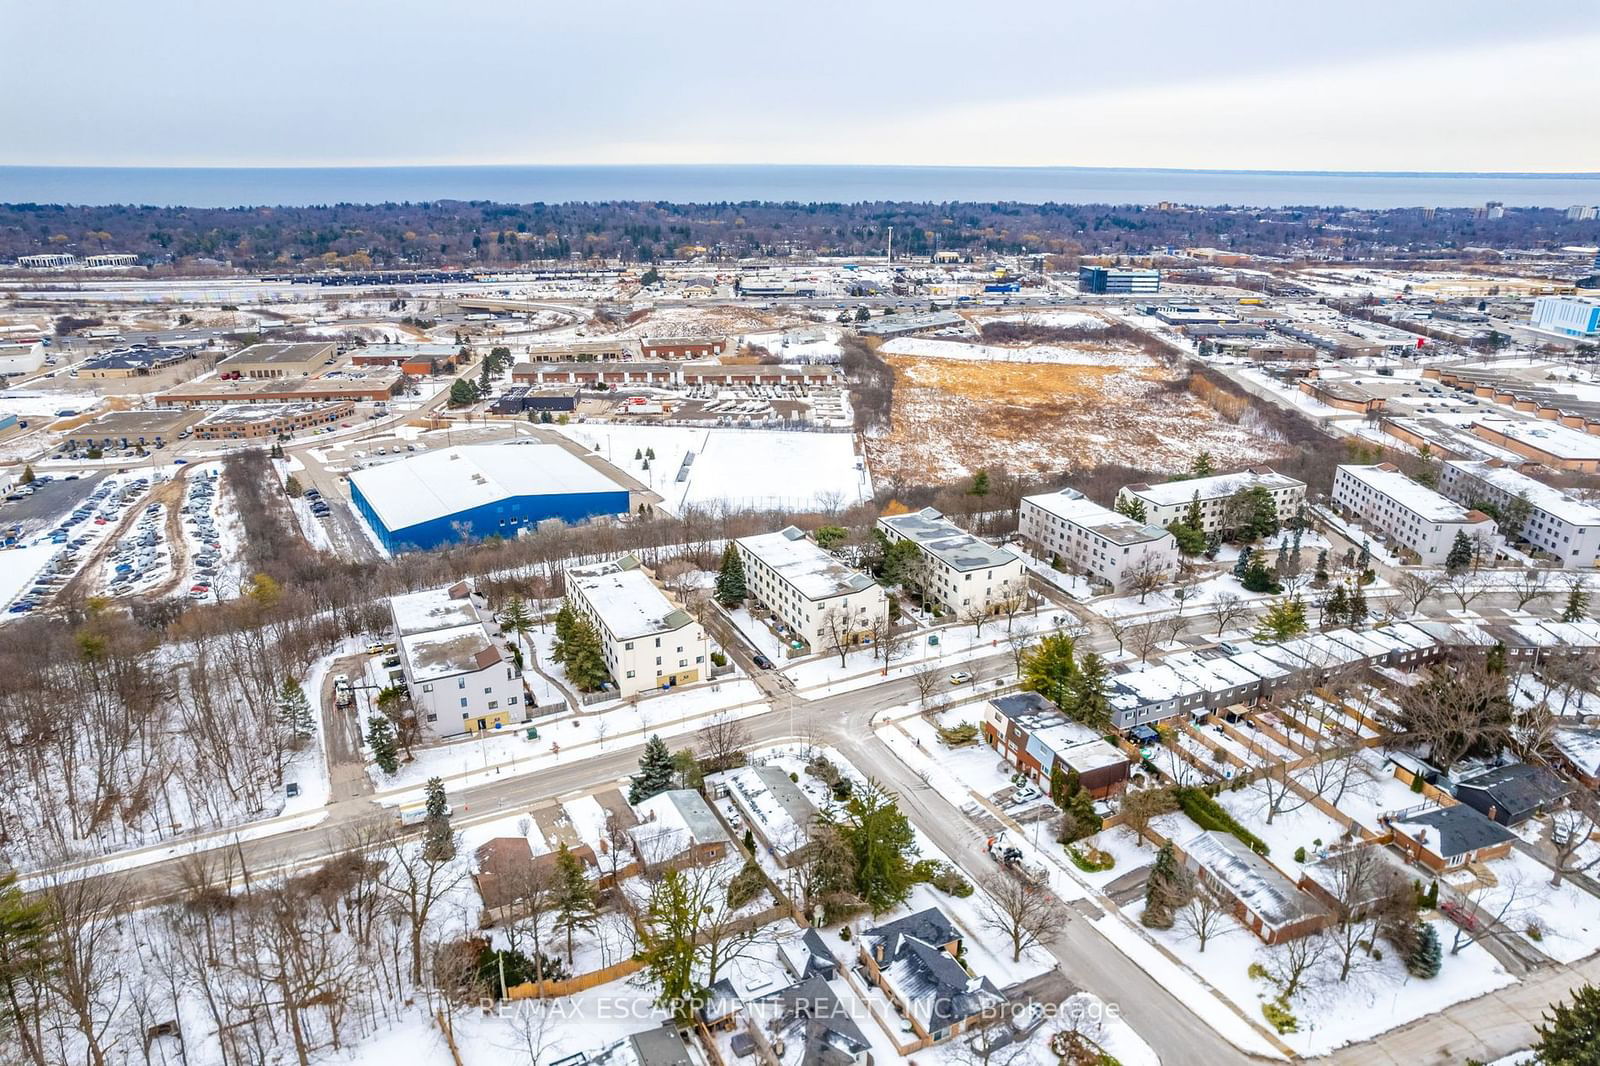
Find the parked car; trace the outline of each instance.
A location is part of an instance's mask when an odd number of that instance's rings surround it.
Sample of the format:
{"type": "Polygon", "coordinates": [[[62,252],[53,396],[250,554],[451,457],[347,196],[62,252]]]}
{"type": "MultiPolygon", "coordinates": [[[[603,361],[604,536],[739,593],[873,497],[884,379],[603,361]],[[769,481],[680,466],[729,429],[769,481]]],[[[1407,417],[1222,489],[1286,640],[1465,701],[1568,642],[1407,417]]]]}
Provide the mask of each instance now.
{"type": "Polygon", "coordinates": [[[958,671],[949,675],[949,682],[953,685],[959,685],[971,682],[974,676],[969,672],[965,671],[958,671]]]}
{"type": "Polygon", "coordinates": [[[764,655],[758,653],[753,656],[753,662],[756,667],[765,670],[773,669],[773,663],[764,655]]]}

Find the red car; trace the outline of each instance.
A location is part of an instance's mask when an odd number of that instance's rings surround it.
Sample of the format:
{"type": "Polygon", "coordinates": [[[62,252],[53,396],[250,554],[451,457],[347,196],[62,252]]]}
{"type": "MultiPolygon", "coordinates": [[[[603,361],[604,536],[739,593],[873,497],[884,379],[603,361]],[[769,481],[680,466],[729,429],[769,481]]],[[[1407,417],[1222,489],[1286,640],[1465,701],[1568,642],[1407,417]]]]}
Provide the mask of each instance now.
{"type": "Polygon", "coordinates": [[[1457,925],[1469,931],[1476,931],[1480,925],[1480,921],[1474,911],[1468,907],[1454,900],[1448,900],[1440,904],[1439,910],[1457,925]]]}

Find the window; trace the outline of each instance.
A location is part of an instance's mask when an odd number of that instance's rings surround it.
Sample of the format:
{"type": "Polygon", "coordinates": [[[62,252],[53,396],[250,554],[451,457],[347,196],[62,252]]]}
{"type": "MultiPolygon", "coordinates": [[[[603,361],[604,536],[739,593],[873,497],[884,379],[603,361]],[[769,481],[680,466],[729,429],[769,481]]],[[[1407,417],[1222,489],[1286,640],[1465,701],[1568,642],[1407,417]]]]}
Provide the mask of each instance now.
{"type": "Polygon", "coordinates": [[[625,650],[633,650],[635,644],[631,641],[624,643],[625,650]]]}
{"type": "Polygon", "coordinates": [[[432,691],[433,687],[431,683],[429,684],[425,684],[421,687],[423,692],[428,693],[432,691]]]}
{"type": "Polygon", "coordinates": [[[635,677],[635,671],[630,670],[626,672],[626,677],[630,679],[635,677]]]}
{"type": "Polygon", "coordinates": [[[426,721],[433,722],[437,720],[437,713],[429,713],[426,717],[426,721]]]}
{"type": "Polygon", "coordinates": [[[466,684],[466,679],[463,677],[458,679],[458,689],[464,689],[466,684]]]}
{"type": "Polygon", "coordinates": [[[484,691],[485,695],[492,694],[493,690],[492,686],[485,686],[484,691]]]}
{"type": "Polygon", "coordinates": [[[468,707],[468,699],[464,697],[459,700],[461,707],[468,707]]]}
{"type": "Polygon", "coordinates": [[[487,705],[488,709],[493,710],[498,708],[499,702],[495,700],[490,700],[487,705]]]}

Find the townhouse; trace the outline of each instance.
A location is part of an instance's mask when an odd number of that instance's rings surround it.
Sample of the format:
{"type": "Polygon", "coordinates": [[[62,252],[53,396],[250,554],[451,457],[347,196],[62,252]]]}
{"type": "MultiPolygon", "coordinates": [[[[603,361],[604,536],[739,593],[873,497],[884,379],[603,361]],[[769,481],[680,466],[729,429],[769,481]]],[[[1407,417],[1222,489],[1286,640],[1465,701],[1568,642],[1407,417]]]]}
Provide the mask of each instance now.
{"type": "Polygon", "coordinates": [[[840,632],[848,643],[855,643],[869,635],[874,623],[888,613],[886,592],[871,577],[852,568],[808,538],[802,530],[792,526],[775,532],[741,538],[734,542],[744,568],[747,592],[759,605],[769,611],[813,651],[830,649],[834,630],[840,632]]]}
{"type": "Polygon", "coordinates": [[[1019,514],[1019,534],[1041,556],[1060,559],[1071,571],[1120,591],[1132,574],[1149,567],[1175,572],[1179,561],[1175,538],[1157,522],[1140,522],[1093,502],[1076,490],[1064,488],[1056,492],[1023,497],[1019,514]]]}
{"type": "Polygon", "coordinates": [[[1519,537],[1533,548],[1558,559],[1564,569],[1588,569],[1600,562],[1600,507],[1575,498],[1504,464],[1493,462],[1450,460],[1441,465],[1439,490],[1450,499],[1468,506],[1492,505],[1503,517],[1514,501],[1525,501],[1527,516],[1517,528],[1502,527],[1502,534],[1519,537]]]}
{"type": "Polygon", "coordinates": [[[1000,752],[1007,762],[1048,792],[1055,766],[1078,773],[1079,785],[1099,800],[1120,792],[1130,776],[1132,759],[1087,726],[1068,718],[1055,704],[1036,692],[1023,691],[991,699],[984,707],[981,727],[985,742],[1000,752]]]}
{"type": "Polygon", "coordinates": [[[1494,521],[1482,512],[1470,509],[1409,478],[1390,463],[1371,465],[1339,465],[1334,479],[1332,501],[1339,509],[1385,535],[1390,545],[1415,555],[1422,565],[1442,566],[1459,532],[1492,555],[1501,542],[1494,521]]]}
{"type": "Polygon", "coordinates": [[[1280,520],[1293,516],[1304,505],[1306,485],[1302,482],[1265,466],[1255,466],[1233,473],[1154,484],[1138,483],[1125,486],[1118,492],[1118,506],[1136,500],[1144,506],[1146,521],[1163,529],[1173,521],[1185,519],[1192,503],[1198,498],[1203,531],[1208,533],[1225,528],[1228,502],[1238,491],[1263,488],[1272,496],[1280,520]]]}
{"type": "Polygon", "coordinates": [[[1026,579],[1021,558],[1013,552],[987,544],[954,525],[939,512],[931,507],[912,513],[880,517],[877,524],[891,542],[911,541],[921,550],[925,572],[916,579],[925,603],[945,612],[962,614],[975,610],[993,614],[1005,599],[1026,594],[1026,579]]]}
{"type": "Polygon", "coordinates": [[[567,571],[567,590],[573,606],[593,623],[600,636],[604,660],[620,695],[625,698],[654,689],[663,689],[703,680],[708,674],[710,646],[704,629],[687,611],[670,600],[635,557],[627,555],[611,561],[567,571]]]}

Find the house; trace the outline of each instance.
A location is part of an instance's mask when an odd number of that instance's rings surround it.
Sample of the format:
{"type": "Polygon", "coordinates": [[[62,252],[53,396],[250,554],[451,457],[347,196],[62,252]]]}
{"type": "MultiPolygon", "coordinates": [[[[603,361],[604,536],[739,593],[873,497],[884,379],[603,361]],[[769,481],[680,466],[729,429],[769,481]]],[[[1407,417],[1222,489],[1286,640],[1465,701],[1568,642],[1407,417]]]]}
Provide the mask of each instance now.
{"type": "MultiPolygon", "coordinates": [[[[484,908],[481,924],[486,926],[515,919],[520,916],[519,904],[538,886],[547,887],[553,883],[558,866],[558,849],[535,855],[526,836],[494,837],[482,845],[475,852],[476,868],[473,878],[484,908]]],[[[581,844],[568,849],[591,874],[597,870],[595,855],[589,846],[581,844]]]]}
{"type": "Polygon", "coordinates": [[[1552,738],[1555,751],[1555,759],[1586,787],[1600,790],[1600,727],[1571,727],[1557,730],[1552,738]]]}
{"type": "Polygon", "coordinates": [[[673,789],[634,804],[641,821],[628,831],[646,872],[665,867],[709,864],[720,860],[730,853],[733,845],[722,824],[698,792],[688,789],[673,789]]]}
{"type": "Polygon", "coordinates": [[[820,931],[809,926],[801,937],[784,939],[778,946],[779,961],[796,982],[804,982],[814,977],[831,980],[839,974],[839,961],[827,944],[820,931]]]}
{"type": "Polygon", "coordinates": [[[1380,821],[1390,832],[1393,842],[1410,860],[1420,863],[1437,874],[1469,863],[1503,858],[1510,852],[1514,837],[1508,830],[1467,805],[1458,803],[1445,806],[1425,803],[1402,811],[1381,816],[1380,821]]]}
{"type": "Polygon", "coordinates": [[[1483,512],[1470,509],[1409,478],[1390,463],[1374,465],[1341,465],[1337,468],[1332,495],[1333,503],[1342,511],[1381,532],[1391,544],[1412,553],[1423,565],[1442,566],[1460,532],[1491,559],[1501,543],[1494,522],[1483,512]]]}
{"type": "Polygon", "coordinates": [[[911,540],[918,548],[924,561],[923,572],[914,579],[926,605],[944,612],[964,615],[974,612],[989,614],[999,612],[1002,604],[1027,594],[1022,559],[1012,551],[989,545],[956,526],[935,509],[928,507],[916,512],[879,517],[877,524],[891,543],[911,540]]]}
{"type": "Polygon", "coordinates": [[[1258,488],[1265,489],[1273,500],[1280,520],[1292,518],[1305,502],[1305,483],[1264,466],[1255,466],[1233,473],[1154,484],[1138,483],[1125,486],[1118,492],[1118,505],[1137,501],[1143,505],[1147,523],[1162,528],[1186,517],[1192,504],[1198,499],[1202,531],[1208,533],[1226,528],[1228,520],[1228,503],[1237,492],[1258,488]]]}
{"type": "Polygon", "coordinates": [[[432,738],[500,729],[527,718],[526,694],[520,671],[485,606],[464,581],[451,586],[393,597],[390,602],[391,617],[405,682],[419,729],[432,738]]]}
{"type": "Polygon", "coordinates": [[[771,852],[780,866],[787,868],[804,859],[809,852],[809,828],[816,816],[817,809],[798,786],[780,767],[773,765],[743,766],[728,774],[728,794],[744,817],[745,824],[756,838],[771,852]]]}
{"type": "Polygon", "coordinates": [[[853,1019],[849,1007],[839,999],[823,976],[812,975],[776,992],[758,998],[748,1009],[765,1031],[767,1041],[779,1066],[865,1066],[872,1062],[870,1041],[853,1019]]]}
{"type": "Polygon", "coordinates": [[[1202,883],[1230,903],[1234,917],[1266,944],[1274,945],[1318,931],[1330,922],[1331,914],[1279,870],[1231,834],[1219,831],[1204,831],[1181,845],[1185,865],[1202,883]]]}
{"type": "Polygon", "coordinates": [[[1502,826],[1513,827],[1560,805],[1574,791],[1570,785],[1545,768],[1517,762],[1501,766],[1486,768],[1457,780],[1454,789],[1455,799],[1502,826]]]}
{"type": "Polygon", "coordinates": [[[1023,497],[1019,514],[1019,534],[1041,557],[1060,560],[1068,569],[1120,591],[1134,574],[1153,569],[1173,573],[1178,567],[1178,552],[1174,536],[1154,520],[1142,522],[1093,502],[1076,490],[1065,488],[1055,492],[1023,497]]]}
{"type": "Polygon", "coordinates": [[[1087,726],[1069,719],[1055,704],[1036,692],[1024,691],[995,698],[986,703],[981,725],[985,741],[1028,778],[1048,791],[1055,766],[1077,773],[1079,785],[1098,799],[1121,792],[1130,776],[1132,759],[1087,726]]]}
{"type": "MultiPolygon", "coordinates": [[[[660,1026],[635,1033],[612,1045],[599,1055],[589,1061],[588,1066],[703,1066],[701,1059],[694,1055],[673,1023],[664,1021],[660,1026]]],[[[570,1058],[559,1061],[570,1063],[570,1058]]]]}
{"type": "Polygon", "coordinates": [[[566,586],[570,600],[579,613],[591,620],[600,637],[604,661],[621,697],[627,698],[643,692],[697,682],[708,676],[710,647],[705,630],[686,610],[671,601],[634,556],[626,555],[614,560],[568,570],[566,586]]]}
{"type": "Polygon", "coordinates": [[[740,538],[734,542],[745,571],[747,592],[756,603],[773,613],[793,637],[812,650],[830,650],[836,642],[849,646],[869,636],[876,621],[887,616],[888,608],[885,590],[867,575],[846,565],[842,560],[821,548],[796,527],[790,526],[776,532],[740,538]]]}
{"type": "Polygon", "coordinates": [[[917,1039],[915,1047],[929,1047],[965,1030],[975,1020],[1000,1007],[1007,999],[986,976],[971,976],[959,960],[962,936],[938,908],[929,908],[906,917],[860,932],[857,938],[866,979],[878,988],[911,1025],[917,1039]]]}

